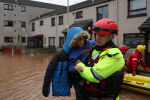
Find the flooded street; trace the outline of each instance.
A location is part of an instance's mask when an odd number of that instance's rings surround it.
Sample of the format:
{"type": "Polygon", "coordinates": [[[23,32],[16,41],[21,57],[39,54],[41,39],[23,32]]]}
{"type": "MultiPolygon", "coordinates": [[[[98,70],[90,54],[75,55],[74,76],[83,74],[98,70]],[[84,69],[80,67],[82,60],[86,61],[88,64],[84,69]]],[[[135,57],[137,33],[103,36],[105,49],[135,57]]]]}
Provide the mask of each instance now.
{"type": "MultiPolygon", "coordinates": [[[[0,100],[75,100],[75,94],[73,88],[71,92],[72,96],[70,97],[52,97],[50,92],[50,94],[49,97],[45,98],[42,94],[42,90],[43,78],[48,64],[53,54],[44,54],[26,55],[13,55],[12,57],[11,53],[1,53],[0,51],[0,70],[1,68],[0,77],[0,100]]],[[[128,91],[124,89],[120,95],[120,100],[150,100],[150,96],[138,93],[128,91]]]]}

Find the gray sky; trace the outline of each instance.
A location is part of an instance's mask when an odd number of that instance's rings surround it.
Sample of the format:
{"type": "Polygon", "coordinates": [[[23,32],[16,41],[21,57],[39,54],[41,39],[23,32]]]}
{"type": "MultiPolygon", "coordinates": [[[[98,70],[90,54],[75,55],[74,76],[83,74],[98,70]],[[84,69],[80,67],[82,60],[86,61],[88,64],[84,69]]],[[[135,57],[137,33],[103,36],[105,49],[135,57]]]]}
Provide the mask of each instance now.
{"type": "MultiPolygon", "coordinates": [[[[48,3],[56,4],[63,5],[67,6],[67,0],[33,0],[31,1],[36,1],[48,3]]],[[[69,0],[69,5],[72,5],[83,1],[87,1],[85,0],[69,0]]]]}

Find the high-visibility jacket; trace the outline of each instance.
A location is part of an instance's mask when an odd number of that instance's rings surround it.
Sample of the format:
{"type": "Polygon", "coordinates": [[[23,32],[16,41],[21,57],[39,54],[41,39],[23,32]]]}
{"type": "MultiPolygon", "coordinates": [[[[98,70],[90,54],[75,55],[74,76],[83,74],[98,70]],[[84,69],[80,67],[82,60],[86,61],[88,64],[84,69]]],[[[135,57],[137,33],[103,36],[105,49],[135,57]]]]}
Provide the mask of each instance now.
{"type": "Polygon", "coordinates": [[[142,68],[145,68],[145,63],[144,62],[142,53],[136,50],[133,54],[130,55],[129,60],[128,58],[126,62],[127,68],[126,70],[129,71],[136,71],[139,64],[140,64],[144,67],[142,68]]]}
{"type": "MultiPolygon", "coordinates": [[[[124,60],[123,56],[121,52],[118,48],[110,48],[108,49],[107,49],[100,53],[98,63],[94,64],[94,66],[87,66],[83,63],[81,62],[76,65],[81,66],[82,66],[83,70],[83,72],[79,72],[82,77],[91,82],[98,83],[112,75],[114,73],[118,71],[121,71],[125,63],[124,60]]],[[[92,53],[92,56],[95,55],[101,51],[94,50],[92,53]]]]}

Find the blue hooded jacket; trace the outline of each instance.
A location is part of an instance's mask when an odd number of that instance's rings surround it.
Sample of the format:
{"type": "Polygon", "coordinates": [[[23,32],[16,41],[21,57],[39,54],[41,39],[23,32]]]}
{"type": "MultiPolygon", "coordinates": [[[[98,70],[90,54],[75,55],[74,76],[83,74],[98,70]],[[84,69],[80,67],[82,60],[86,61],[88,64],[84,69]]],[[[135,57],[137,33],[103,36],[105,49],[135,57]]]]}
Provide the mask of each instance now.
{"type": "Polygon", "coordinates": [[[69,45],[72,40],[74,36],[75,35],[81,32],[82,30],[83,32],[83,29],[79,27],[72,27],[68,32],[66,38],[65,45],[64,43],[64,48],[60,51],[57,52],[53,57],[48,65],[45,75],[43,85],[42,93],[45,97],[49,97],[48,96],[50,92],[50,85],[52,81],[52,96],[70,96],[70,85],[68,75],[68,58],[71,48],[70,49],[69,45]]]}
{"type": "Polygon", "coordinates": [[[92,40],[85,40],[85,42],[83,48],[75,47],[72,48],[70,53],[68,61],[69,63],[68,67],[69,65],[69,72],[75,72],[74,68],[75,66],[75,61],[76,63],[77,59],[80,59],[81,62],[85,62],[86,59],[89,54],[90,49],[91,51],[92,46],[96,44],[96,42],[92,40]]]}

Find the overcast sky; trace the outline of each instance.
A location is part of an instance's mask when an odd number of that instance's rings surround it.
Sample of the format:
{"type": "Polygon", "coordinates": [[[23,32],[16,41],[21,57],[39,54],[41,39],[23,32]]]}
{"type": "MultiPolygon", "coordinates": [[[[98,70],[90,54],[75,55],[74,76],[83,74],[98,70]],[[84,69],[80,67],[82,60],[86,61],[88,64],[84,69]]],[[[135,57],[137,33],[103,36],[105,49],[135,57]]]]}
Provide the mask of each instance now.
{"type": "MultiPolygon", "coordinates": [[[[55,4],[67,6],[67,0],[31,0],[33,1],[37,1],[42,2],[55,4]]],[[[69,5],[72,5],[83,1],[87,1],[85,0],[69,0],[69,5]]]]}

